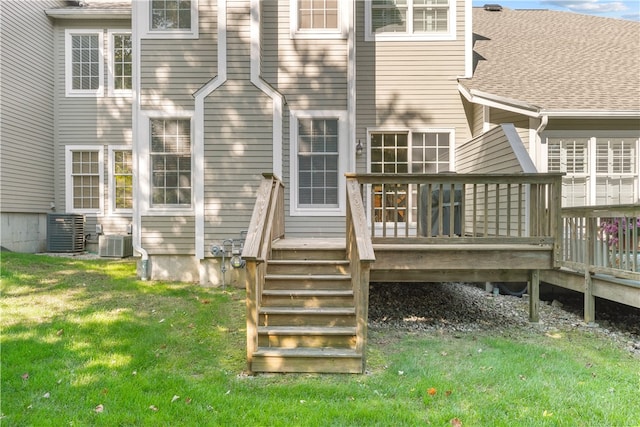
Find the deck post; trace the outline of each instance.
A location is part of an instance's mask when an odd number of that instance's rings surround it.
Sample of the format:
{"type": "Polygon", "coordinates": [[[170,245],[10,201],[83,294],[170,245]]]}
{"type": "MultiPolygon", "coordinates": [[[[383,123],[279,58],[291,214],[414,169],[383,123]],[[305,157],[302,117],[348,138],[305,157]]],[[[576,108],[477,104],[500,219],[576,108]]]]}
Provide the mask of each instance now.
{"type": "Polygon", "coordinates": [[[536,269],[530,271],[529,284],[529,321],[535,323],[539,322],[539,293],[540,275],[540,271],[536,269]]]}
{"type": "Polygon", "coordinates": [[[257,309],[258,297],[256,287],[256,283],[258,279],[258,265],[255,260],[247,261],[246,268],[246,318],[247,340],[247,370],[250,374],[252,371],[253,353],[257,350],[257,326],[258,322],[257,313],[257,309]]]}
{"type": "Polygon", "coordinates": [[[584,261],[584,275],[585,279],[584,288],[584,321],[588,324],[593,324],[595,321],[595,298],[593,294],[593,285],[590,268],[595,262],[595,238],[597,231],[596,222],[597,218],[587,218],[584,261]]]}

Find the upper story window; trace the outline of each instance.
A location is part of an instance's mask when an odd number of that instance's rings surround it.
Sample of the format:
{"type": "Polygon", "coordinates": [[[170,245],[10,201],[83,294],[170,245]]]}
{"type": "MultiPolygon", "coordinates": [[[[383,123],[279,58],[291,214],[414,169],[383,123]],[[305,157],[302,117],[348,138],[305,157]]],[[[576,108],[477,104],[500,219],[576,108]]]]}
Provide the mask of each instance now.
{"type": "Polygon", "coordinates": [[[100,96],[104,93],[103,54],[103,35],[102,31],[96,30],[79,30],[71,32],[67,29],[66,36],[66,47],[65,51],[66,73],[66,92],[67,96],[100,96]]]}
{"type": "Polygon", "coordinates": [[[130,31],[108,31],[107,60],[105,64],[104,54],[105,50],[104,36],[105,30],[99,29],[91,30],[66,30],[65,53],[65,92],[67,97],[97,97],[105,95],[105,73],[108,77],[108,95],[130,96],[132,92],[133,81],[132,74],[132,45],[130,31]]]}
{"type": "Polygon", "coordinates": [[[366,36],[368,40],[451,40],[455,38],[455,6],[456,0],[366,0],[365,10],[366,28],[366,36]]]}
{"type": "Polygon", "coordinates": [[[293,38],[346,38],[347,30],[346,18],[348,13],[346,0],[293,0],[291,3],[291,33],[293,38]]]}
{"type": "Polygon", "coordinates": [[[139,0],[140,6],[144,8],[141,12],[142,26],[146,30],[142,36],[144,38],[160,38],[164,39],[179,38],[198,38],[198,0],[139,0]]]}
{"type": "Polygon", "coordinates": [[[109,53],[110,57],[109,64],[109,89],[111,94],[131,94],[133,86],[132,69],[133,64],[132,59],[132,42],[130,33],[122,33],[110,32],[110,44],[109,53]]]}

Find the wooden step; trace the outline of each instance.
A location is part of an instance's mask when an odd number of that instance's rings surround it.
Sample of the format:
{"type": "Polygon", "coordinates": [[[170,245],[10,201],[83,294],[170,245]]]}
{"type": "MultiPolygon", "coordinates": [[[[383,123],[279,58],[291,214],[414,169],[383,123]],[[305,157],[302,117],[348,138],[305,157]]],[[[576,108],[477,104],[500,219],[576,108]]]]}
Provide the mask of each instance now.
{"type": "Polygon", "coordinates": [[[297,259],[291,260],[269,260],[266,273],[271,274],[349,274],[350,261],[344,260],[325,259],[319,260],[301,260],[297,259]]]}
{"type": "Polygon", "coordinates": [[[340,373],[363,373],[363,356],[352,349],[322,348],[297,348],[279,349],[259,347],[253,354],[251,368],[252,372],[279,372],[283,373],[292,372],[340,373]]]}
{"type": "Polygon", "coordinates": [[[329,327],[309,326],[260,326],[257,331],[258,333],[258,347],[297,348],[303,347],[312,348],[330,347],[333,348],[355,348],[356,340],[356,327],[341,327],[333,326],[329,327]]]}
{"type": "Polygon", "coordinates": [[[260,326],[287,326],[336,327],[355,326],[355,308],[352,303],[352,307],[262,307],[259,311],[259,317],[258,321],[260,326]]]}
{"type": "Polygon", "coordinates": [[[265,280],[264,289],[267,290],[299,289],[348,290],[352,289],[351,279],[351,275],[333,274],[317,274],[313,275],[305,274],[265,274],[265,280]]]}
{"type": "Polygon", "coordinates": [[[292,259],[303,260],[325,260],[346,259],[346,243],[344,238],[334,239],[305,239],[287,238],[275,242],[272,246],[271,260],[283,259],[294,260],[292,259]]]}
{"type": "Polygon", "coordinates": [[[337,290],[315,289],[268,289],[263,291],[262,296],[262,307],[282,307],[280,306],[314,308],[325,307],[353,307],[354,302],[353,297],[354,295],[352,290],[337,290]]]}

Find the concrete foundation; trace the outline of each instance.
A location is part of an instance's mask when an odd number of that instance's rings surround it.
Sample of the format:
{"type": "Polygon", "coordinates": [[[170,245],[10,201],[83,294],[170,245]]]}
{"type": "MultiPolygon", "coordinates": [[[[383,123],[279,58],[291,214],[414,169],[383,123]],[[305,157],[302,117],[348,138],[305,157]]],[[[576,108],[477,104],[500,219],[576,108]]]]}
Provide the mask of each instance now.
{"type": "Polygon", "coordinates": [[[0,214],[0,245],[14,252],[31,253],[46,252],[47,213],[8,213],[4,212],[0,214]]]}
{"type": "MultiPolygon", "coordinates": [[[[222,258],[209,258],[202,260],[198,260],[194,256],[178,255],[150,255],[148,267],[149,280],[157,280],[174,281],[198,283],[203,286],[210,287],[219,287],[226,286],[240,288],[244,288],[246,273],[244,268],[235,269],[230,266],[228,258],[225,260],[226,270],[223,277],[221,266],[222,266],[222,258]]],[[[141,259],[137,264],[137,273],[140,277],[142,272],[141,265],[141,259]]]]}

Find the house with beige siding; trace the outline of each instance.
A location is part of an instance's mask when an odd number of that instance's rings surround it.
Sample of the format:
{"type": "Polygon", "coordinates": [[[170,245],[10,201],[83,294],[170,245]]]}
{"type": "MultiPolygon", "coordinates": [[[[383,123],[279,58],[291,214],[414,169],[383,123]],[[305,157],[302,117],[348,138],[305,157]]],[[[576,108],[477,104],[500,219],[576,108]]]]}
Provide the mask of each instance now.
{"type": "MultiPolygon", "coordinates": [[[[26,49],[43,62],[34,68],[22,57],[2,80],[2,245],[13,250],[43,251],[42,230],[36,247],[21,247],[16,240],[16,221],[28,214],[40,219],[53,211],[84,216],[87,248],[97,251],[98,241],[112,235],[130,236],[133,253],[140,258],[139,273],[143,278],[184,280],[216,285],[225,281],[217,248],[237,252],[249,224],[263,174],[274,174],[284,182],[286,236],[343,236],[345,232],[346,173],[565,172],[565,205],[639,202],[640,76],[640,23],[549,11],[489,10],[471,7],[471,0],[386,1],[226,0],[157,1],[135,0],[131,2],[2,2],[3,39],[18,31],[28,18],[42,25],[36,47],[9,47],[17,57],[26,49]],[[22,107],[26,123],[6,112],[22,107]],[[21,93],[21,98],[7,99],[5,93],[21,93]]],[[[241,281],[242,269],[227,271],[226,281],[241,281]]]]}

